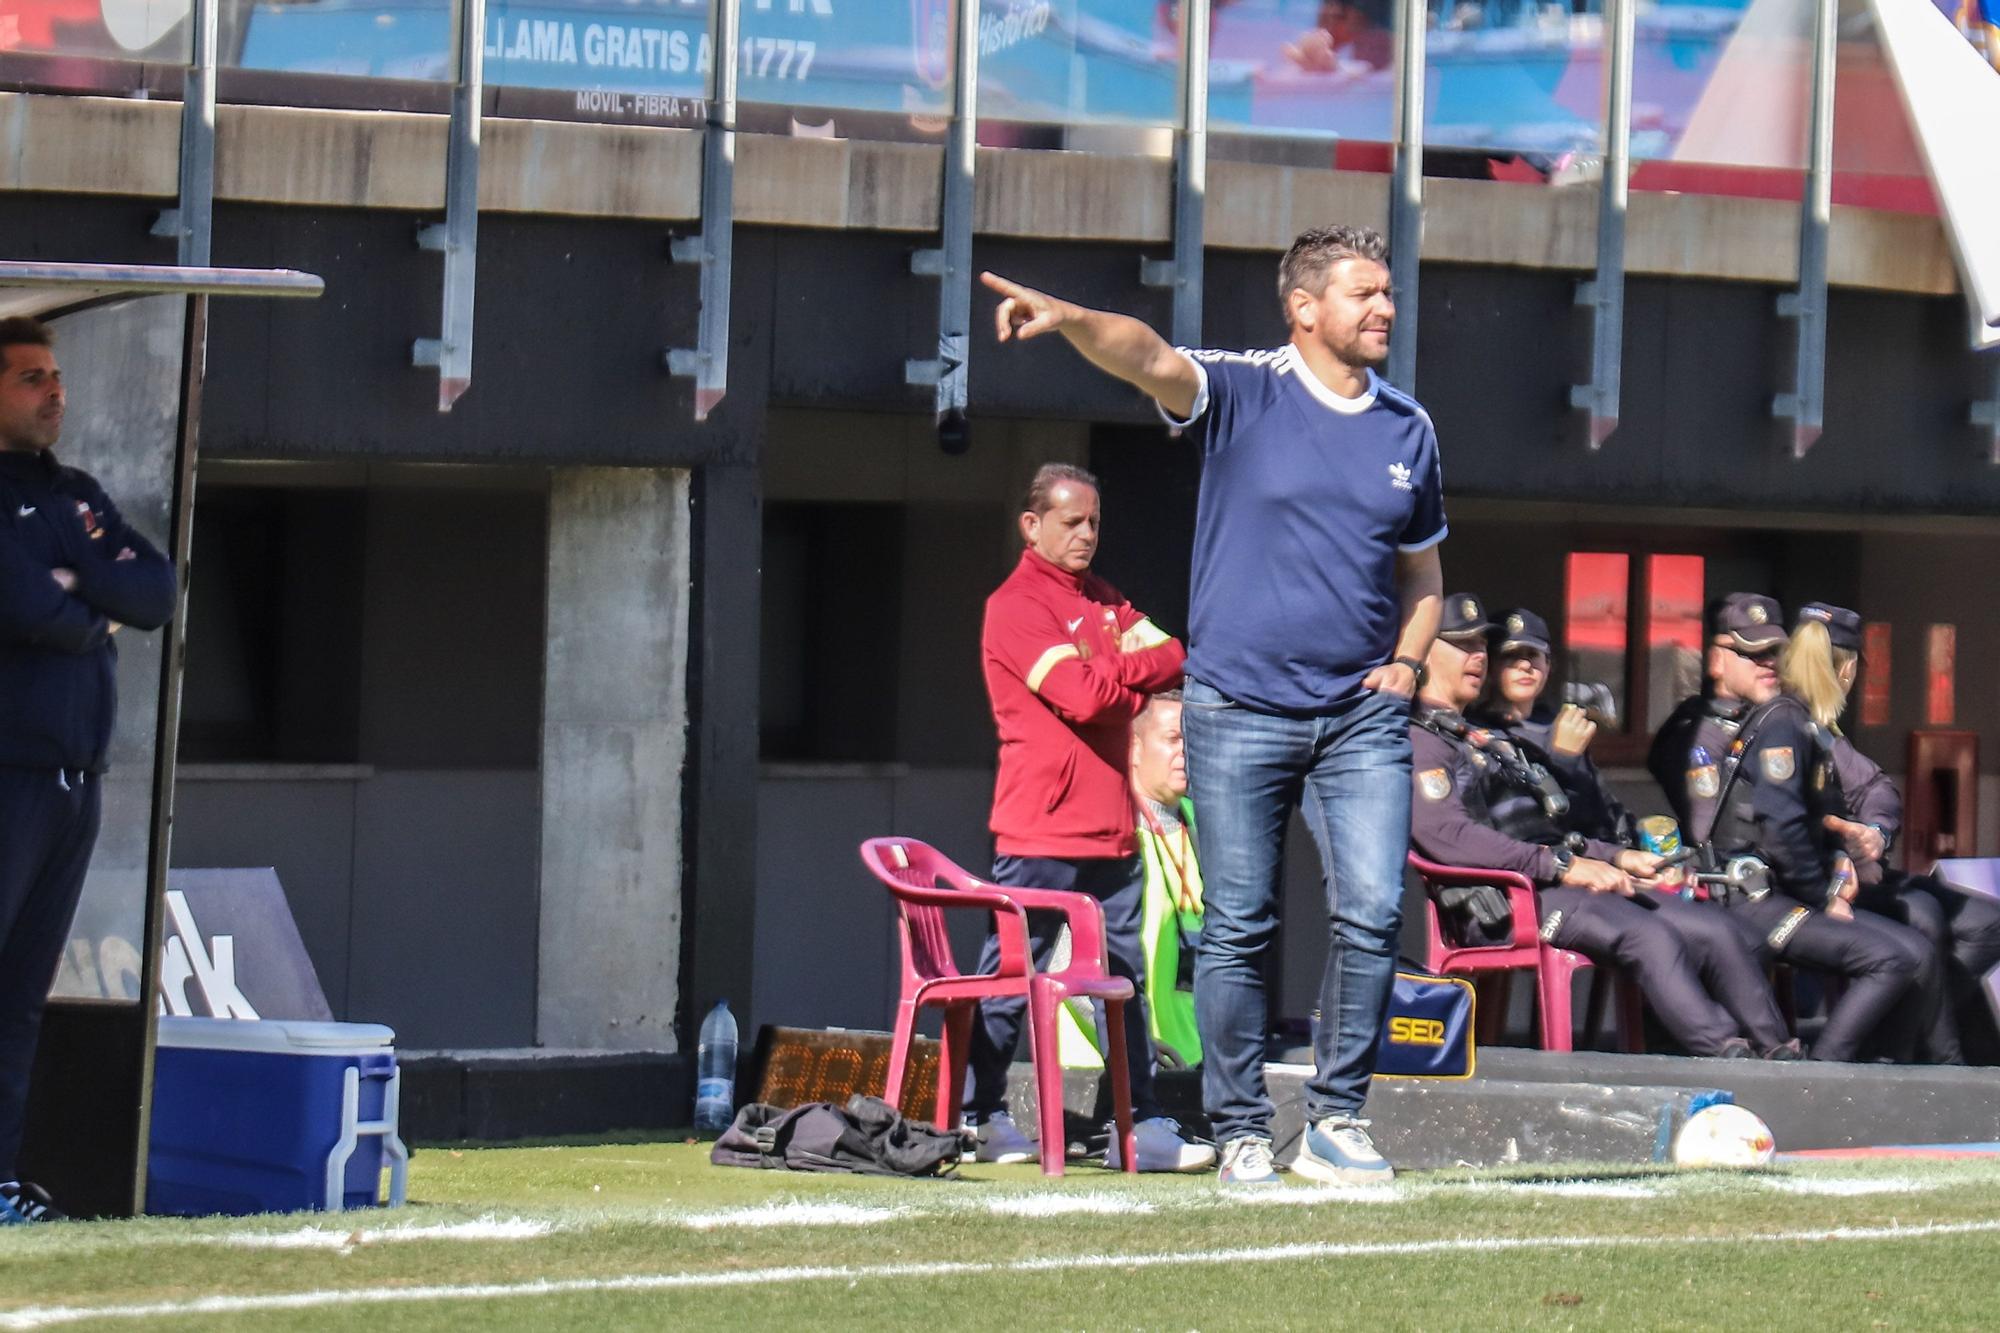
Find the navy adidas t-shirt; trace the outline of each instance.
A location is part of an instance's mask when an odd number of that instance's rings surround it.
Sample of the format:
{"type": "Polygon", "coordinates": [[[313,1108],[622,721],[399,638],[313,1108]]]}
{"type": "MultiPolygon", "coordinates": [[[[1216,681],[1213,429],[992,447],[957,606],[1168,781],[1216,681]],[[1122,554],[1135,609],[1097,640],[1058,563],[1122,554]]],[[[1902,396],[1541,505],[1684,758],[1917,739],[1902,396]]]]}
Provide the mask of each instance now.
{"type": "Polygon", "coordinates": [[[1432,422],[1415,400],[1369,374],[1370,391],[1358,399],[1343,398],[1319,381],[1289,343],[1280,349],[1242,353],[1180,348],[1204,378],[1186,425],[1204,452],[1192,562],[1188,675],[1259,711],[1308,716],[1330,712],[1362,693],[1362,678],[1392,657],[1402,621],[1395,556],[1432,547],[1446,536],[1439,456],[1432,422]]]}

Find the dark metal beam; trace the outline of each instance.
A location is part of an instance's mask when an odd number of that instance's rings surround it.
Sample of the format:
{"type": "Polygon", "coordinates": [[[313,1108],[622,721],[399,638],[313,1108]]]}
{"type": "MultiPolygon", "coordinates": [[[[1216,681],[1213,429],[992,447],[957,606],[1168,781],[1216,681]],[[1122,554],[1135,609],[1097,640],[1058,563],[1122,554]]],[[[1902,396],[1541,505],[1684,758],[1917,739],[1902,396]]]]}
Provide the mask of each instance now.
{"type": "Polygon", "coordinates": [[[215,169],[216,81],[219,0],[193,0],[191,11],[191,56],[184,75],[179,164],[179,195],[176,207],[162,211],[155,220],[152,234],[176,238],[178,263],[183,266],[206,266],[210,263],[215,169]]]}
{"type": "Polygon", "coordinates": [[[906,383],[935,386],[934,408],[941,437],[951,447],[963,447],[967,406],[974,187],[976,157],[978,42],[981,0],[960,0],[955,36],[954,81],[954,110],[946,145],[941,215],[941,248],[916,250],[911,257],[912,272],[940,279],[937,357],[906,361],[906,383]]]}
{"type": "Polygon", "coordinates": [[[1577,303],[1592,308],[1592,382],[1571,388],[1571,406],[1589,411],[1588,440],[1595,452],[1617,428],[1620,412],[1632,80],[1637,0],[1608,0],[1605,32],[1606,68],[1603,172],[1600,187],[1595,278],[1577,284],[1577,303]]]}
{"type": "Polygon", "coordinates": [[[1809,157],[1805,188],[1800,207],[1798,290],[1778,298],[1778,314],[1795,320],[1797,331],[1792,391],[1775,396],[1773,415],[1792,420],[1792,455],[1801,459],[1817,440],[1823,429],[1827,302],[1827,260],[1831,202],[1832,150],[1839,0],[1817,0],[1814,32],[1809,157]]]}
{"type": "Polygon", "coordinates": [[[1210,0],[1183,0],[1181,7],[1180,125],[1176,137],[1174,220],[1174,254],[1171,261],[1142,260],[1141,279],[1147,286],[1172,288],[1171,340],[1178,346],[1201,346],[1208,130],[1210,0]]]}
{"type": "Polygon", "coordinates": [[[1988,460],[1991,465],[2000,466],[2000,353],[1987,353],[1984,358],[1986,369],[1991,377],[1991,392],[1988,398],[1973,403],[1969,417],[1973,423],[1988,428],[1988,460]]]}
{"type": "Polygon", "coordinates": [[[417,339],[412,350],[412,364],[437,367],[439,374],[438,411],[447,413],[471,384],[478,221],[478,185],[483,105],[483,67],[485,0],[458,0],[454,13],[455,74],[447,151],[444,224],[420,227],[417,242],[422,248],[444,252],[445,270],[440,339],[417,339]]]}
{"type": "Polygon", "coordinates": [[[1390,208],[1391,277],[1398,311],[1392,330],[1387,379],[1405,392],[1415,393],[1419,287],[1423,207],[1423,147],[1427,11],[1426,0],[1401,0],[1395,40],[1397,79],[1395,122],[1396,148],[1390,208]]]}
{"type": "Polygon", "coordinates": [[[710,25],[713,55],[707,91],[700,234],[674,240],[669,249],[675,262],[700,264],[699,292],[700,308],[696,348],[669,350],[666,361],[671,374],[695,379],[695,420],[702,422],[726,394],[733,252],[733,176],[738,73],[739,0],[710,0],[710,25]]]}

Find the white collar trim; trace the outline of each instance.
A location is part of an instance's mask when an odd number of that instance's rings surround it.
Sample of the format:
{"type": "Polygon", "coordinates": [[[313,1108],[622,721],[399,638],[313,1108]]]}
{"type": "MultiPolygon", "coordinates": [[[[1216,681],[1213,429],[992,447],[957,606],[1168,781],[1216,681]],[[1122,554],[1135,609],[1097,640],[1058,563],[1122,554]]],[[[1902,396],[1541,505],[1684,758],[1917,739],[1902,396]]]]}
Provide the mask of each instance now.
{"type": "Polygon", "coordinates": [[[1330,409],[1345,414],[1357,414],[1367,411],[1374,405],[1380,382],[1373,369],[1366,371],[1368,388],[1361,396],[1349,398],[1336,392],[1319,379],[1299,354],[1295,345],[1288,343],[1283,347],[1284,368],[1290,370],[1319,402],[1330,409]]]}

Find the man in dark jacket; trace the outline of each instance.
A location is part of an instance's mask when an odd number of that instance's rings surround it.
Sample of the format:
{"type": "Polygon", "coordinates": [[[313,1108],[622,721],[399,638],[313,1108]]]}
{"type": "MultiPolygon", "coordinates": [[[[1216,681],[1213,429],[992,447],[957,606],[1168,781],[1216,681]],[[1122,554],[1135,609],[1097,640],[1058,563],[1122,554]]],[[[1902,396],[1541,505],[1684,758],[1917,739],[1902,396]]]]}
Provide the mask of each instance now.
{"type": "Polygon", "coordinates": [[[51,451],[63,426],[65,395],[51,335],[37,320],[0,319],[0,1225],[59,1217],[40,1188],[19,1181],[16,1169],[30,1075],[43,1009],[73,918],[100,823],[100,790],[115,715],[115,633],[123,626],[154,630],[168,621],[176,607],[178,584],[171,562],[126,524],[98,484],[85,473],[59,465],[51,451]]]}

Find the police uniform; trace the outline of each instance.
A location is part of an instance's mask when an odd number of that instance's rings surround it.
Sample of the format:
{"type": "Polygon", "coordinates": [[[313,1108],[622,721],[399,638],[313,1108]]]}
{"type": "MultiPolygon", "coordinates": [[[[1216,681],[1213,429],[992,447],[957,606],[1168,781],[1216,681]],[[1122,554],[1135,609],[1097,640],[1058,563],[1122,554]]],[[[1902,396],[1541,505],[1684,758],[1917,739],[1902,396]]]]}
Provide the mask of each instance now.
{"type": "MultiPolygon", "coordinates": [[[[1681,1046],[1695,1055],[1743,1055],[1780,1048],[1788,1036],[1757,961],[1730,923],[1679,899],[1594,892],[1560,883],[1573,855],[1553,809],[1560,809],[1560,788],[1531,752],[1494,733],[1473,727],[1452,710],[1421,703],[1412,721],[1413,773],[1412,842],[1424,856],[1447,864],[1515,871],[1539,885],[1542,939],[1623,969],[1636,979],[1666,1028],[1681,1046]]],[[[1441,636],[1451,638],[1484,633],[1484,618],[1475,597],[1449,596],[1441,636]]],[[[1580,854],[1614,862],[1621,847],[1583,837],[1580,854]]]]}
{"type": "MultiPolygon", "coordinates": [[[[1861,910],[1849,922],[1828,917],[1823,910],[1834,887],[1835,839],[1823,829],[1822,816],[1845,808],[1816,730],[1802,703],[1783,694],[1763,705],[1698,695],[1683,702],[1655,737],[1648,764],[1680,821],[1684,839],[1704,846],[1713,867],[1747,854],[1768,865],[1768,883],[1713,891],[1712,897],[1754,927],[1774,956],[1794,965],[1846,977],[1850,985],[1830,1010],[1812,1055],[1821,1060],[1853,1060],[1915,985],[1919,1000],[1938,975],[1934,953],[1919,933],[1861,910]]],[[[1747,651],[1768,651],[1788,641],[1775,600],[1740,592],[1723,599],[1711,617],[1713,635],[1747,651]]],[[[1902,1021],[1927,1025],[1930,1014],[1904,1010],[1902,1021]]],[[[1904,1035],[1900,1028],[1882,1035],[1890,1041],[1904,1035]]]]}
{"type": "MultiPolygon", "coordinates": [[[[1632,848],[1637,845],[1633,818],[1614,793],[1587,752],[1571,756],[1558,752],[1553,743],[1555,712],[1540,705],[1525,719],[1516,721],[1492,709],[1475,710],[1470,715],[1479,725],[1501,732],[1518,743],[1525,742],[1541,752],[1541,760],[1558,781],[1570,803],[1565,830],[1632,848]]],[[[1514,608],[1488,636],[1495,671],[1499,657],[1516,649],[1533,648],[1552,659],[1552,642],[1546,621],[1530,609],[1514,608]]]]}
{"type": "MultiPolygon", "coordinates": [[[[1930,876],[1911,875],[1886,864],[1886,857],[1902,827],[1902,799],[1896,786],[1873,760],[1862,754],[1846,736],[1834,731],[1826,736],[1831,762],[1851,820],[1873,827],[1884,838],[1884,859],[1857,864],[1861,890],[1854,904],[1918,931],[1930,942],[1943,968],[1945,996],[1928,1031],[1919,1035],[1920,1054],[1934,1063],[1963,1063],[1958,1010],[1985,1029],[1993,1020],[1977,990],[1980,979],[2000,961],[2000,902],[1970,893],[1930,876]]],[[[1814,620],[1825,626],[1833,647],[1859,654],[1862,622],[1856,611],[1814,602],[1801,609],[1799,621],[1814,620]]]]}

